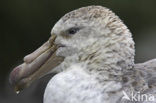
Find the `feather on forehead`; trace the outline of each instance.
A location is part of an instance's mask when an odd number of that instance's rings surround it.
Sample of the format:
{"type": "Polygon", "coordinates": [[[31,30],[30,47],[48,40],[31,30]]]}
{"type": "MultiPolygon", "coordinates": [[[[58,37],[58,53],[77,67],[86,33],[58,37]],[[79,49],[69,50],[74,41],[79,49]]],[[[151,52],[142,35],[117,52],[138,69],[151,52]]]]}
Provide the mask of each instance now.
{"type": "Polygon", "coordinates": [[[80,18],[84,20],[89,20],[99,18],[103,18],[109,15],[115,15],[112,11],[105,7],[99,6],[90,6],[86,7],[83,7],[76,10],[72,11],[68,13],[64,16],[62,18],[63,22],[64,22],[71,18],[76,18],[76,19],[80,18]]]}

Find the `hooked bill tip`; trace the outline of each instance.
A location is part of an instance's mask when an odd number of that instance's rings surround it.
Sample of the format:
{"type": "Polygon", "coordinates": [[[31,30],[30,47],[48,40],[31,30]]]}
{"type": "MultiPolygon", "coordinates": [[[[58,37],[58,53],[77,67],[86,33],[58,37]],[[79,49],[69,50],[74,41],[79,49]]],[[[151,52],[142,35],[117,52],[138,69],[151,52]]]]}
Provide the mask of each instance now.
{"type": "Polygon", "coordinates": [[[19,72],[21,67],[21,65],[19,66],[14,69],[13,70],[10,74],[10,76],[9,81],[11,85],[15,85],[19,78],[18,77],[19,72]]]}

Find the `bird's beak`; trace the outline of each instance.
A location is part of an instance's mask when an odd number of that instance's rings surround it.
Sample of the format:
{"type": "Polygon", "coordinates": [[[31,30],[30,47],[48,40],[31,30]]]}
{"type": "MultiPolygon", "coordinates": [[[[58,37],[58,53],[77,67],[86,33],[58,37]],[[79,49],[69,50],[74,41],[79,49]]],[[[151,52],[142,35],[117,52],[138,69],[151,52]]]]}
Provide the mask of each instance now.
{"type": "Polygon", "coordinates": [[[20,65],[13,69],[13,70],[10,75],[10,83],[14,86],[15,90],[17,93],[23,89],[29,86],[33,81],[38,79],[39,78],[40,78],[46,74],[61,63],[64,59],[63,57],[57,56],[56,55],[56,51],[59,47],[59,45],[57,45],[54,43],[56,36],[57,35],[52,35],[48,41],[42,45],[42,46],[32,53],[28,55],[24,58],[24,63],[20,65]]]}

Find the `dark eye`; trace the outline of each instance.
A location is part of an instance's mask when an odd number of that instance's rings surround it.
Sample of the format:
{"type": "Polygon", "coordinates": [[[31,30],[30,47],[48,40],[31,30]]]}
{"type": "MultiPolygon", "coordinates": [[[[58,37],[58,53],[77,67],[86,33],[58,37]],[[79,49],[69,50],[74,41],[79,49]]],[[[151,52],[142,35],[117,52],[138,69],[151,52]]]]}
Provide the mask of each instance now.
{"type": "Polygon", "coordinates": [[[78,32],[79,30],[79,28],[70,28],[68,31],[69,34],[74,34],[78,32]]]}

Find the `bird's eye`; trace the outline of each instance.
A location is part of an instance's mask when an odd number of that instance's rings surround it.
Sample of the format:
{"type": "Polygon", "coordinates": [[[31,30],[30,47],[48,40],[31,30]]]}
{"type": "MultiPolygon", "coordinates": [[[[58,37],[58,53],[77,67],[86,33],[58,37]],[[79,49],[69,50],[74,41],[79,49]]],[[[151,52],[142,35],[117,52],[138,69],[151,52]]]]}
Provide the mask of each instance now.
{"type": "Polygon", "coordinates": [[[68,34],[74,34],[78,32],[79,30],[79,28],[71,28],[68,30],[68,34]]]}

